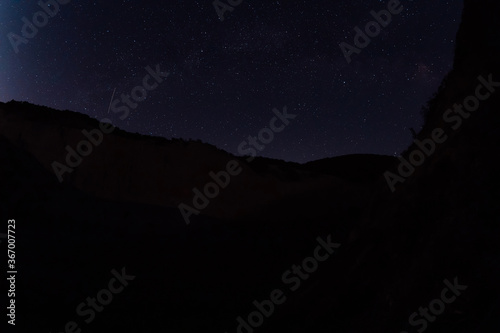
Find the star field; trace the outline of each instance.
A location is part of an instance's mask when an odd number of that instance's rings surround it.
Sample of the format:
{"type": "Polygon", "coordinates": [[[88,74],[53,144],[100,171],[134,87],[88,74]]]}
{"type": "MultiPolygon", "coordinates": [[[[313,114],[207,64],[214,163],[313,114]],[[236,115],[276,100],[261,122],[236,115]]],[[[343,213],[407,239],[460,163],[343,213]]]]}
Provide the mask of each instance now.
{"type": "Polygon", "coordinates": [[[0,100],[5,102],[13,99],[87,114],[98,119],[110,118],[115,126],[129,131],[169,138],[200,139],[235,154],[239,143],[269,124],[273,108],[281,109],[285,106],[298,117],[266,147],[261,156],[300,162],[353,153],[398,154],[409,145],[412,139],[410,128],[419,129],[422,124],[421,108],[437,89],[442,79],[452,66],[456,35],[463,5],[462,1],[400,0],[403,8],[369,45],[347,63],[339,44],[345,42],[353,45],[354,29],[374,20],[369,11],[386,9],[389,1],[369,0],[334,1],[282,1],[244,0],[220,21],[211,0],[201,1],[137,1],[119,0],[97,1],[72,1],[60,6],[58,13],[25,44],[19,44],[17,54],[7,36],[11,32],[20,35],[24,17],[30,19],[40,8],[36,2],[5,0],[0,3],[0,100]],[[124,120],[109,110],[110,100],[141,84],[147,68],[157,65],[170,75],[140,103],[124,120]]]}

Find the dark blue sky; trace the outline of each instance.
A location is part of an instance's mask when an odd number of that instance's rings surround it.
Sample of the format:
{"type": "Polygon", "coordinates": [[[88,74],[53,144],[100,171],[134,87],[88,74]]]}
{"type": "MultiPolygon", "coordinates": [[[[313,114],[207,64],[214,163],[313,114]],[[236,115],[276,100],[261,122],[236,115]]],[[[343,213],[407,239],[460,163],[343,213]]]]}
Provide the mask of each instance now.
{"type": "Polygon", "coordinates": [[[273,109],[285,106],[298,117],[265,148],[259,155],[293,161],[304,162],[321,158],[354,153],[399,154],[411,141],[410,126],[419,129],[422,123],[421,108],[436,90],[443,76],[451,69],[456,35],[463,5],[462,1],[402,0],[403,9],[360,54],[354,54],[348,65],[339,46],[341,42],[353,43],[355,25],[363,28],[372,18],[369,11],[386,9],[389,1],[367,0],[333,1],[284,1],[244,0],[220,21],[211,0],[139,1],[118,0],[98,1],[69,1],[31,38],[19,44],[17,54],[8,38],[9,32],[22,36],[23,16],[32,21],[34,14],[41,10],[36,1],[4,0],[0,2],[0,101],[17,100],[85,113],[98,119],[110,118],[116,126],[129,131],[160,136],[199,139],[236,154],[239,143],[269,124],[273,109]],[[108,112],[111,97],[119,98],[141,84],[147,68],[157,66],[171,74],[122,120],[119,113],[108,112]]]}

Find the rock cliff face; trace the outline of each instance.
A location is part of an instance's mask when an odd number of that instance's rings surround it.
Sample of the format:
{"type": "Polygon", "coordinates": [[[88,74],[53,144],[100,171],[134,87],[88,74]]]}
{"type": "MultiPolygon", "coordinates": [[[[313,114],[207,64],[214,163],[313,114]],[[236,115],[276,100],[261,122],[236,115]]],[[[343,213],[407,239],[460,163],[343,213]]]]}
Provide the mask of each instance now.
{"type": "MultiPolygon", "coordinates": [[[[14,217],[20,221],[18,233],[23,242],[17,255],[24,266],[23,286],[18,296],[32,320],[24,322],[24,331],[54,331],[75,317],[74,307],[103,287],[108,271],[125,266],[137,278],[89,330],[96,332],[148,332],[160,327],[177,332],[236,332],[238,316],[247,317],[254,309],[253,301],[269,299],[269,292],[281,287],[288,297],[257,332],[430,332],[468,333],[499,332],[500,309],[500,238],[499,221],[500,177],[496,163],[500,138],[500,91],[493,93],[455,129],[444,117],[446,111],[475,93],[479,75],[500,82],[500,20],[500,1],[466,0],[462,23],[458,33],[454,67],[428,106],[425,124],[417,139],[428,140],[439,127],[448,136],[404,182],[398,182],[393,193],[382,174],[385,169],[397,174],[399,162],[389,157],[353,156],[323,160],[301,165],[262,158],[249,163],[239,158],[243,170],[197,220],[186,227],[176,207],[179,202],[190,202],[193,187],[201,188],[210,179],[207,172],[223,170],[233,156],[203,143],[172,141],[135,135],[117,130],[105,137],[102,144],[59,184],[50,164],[55,160],[64,162],[66,144],[74,147],[82,139],[81,130],[98,128],[97,122],[79,114],[56,111],[18,103],[0,104],[0,207],[3,220],[14,217]],[[285,271],[313,253],[316,238],[329,236],[342,247],[307,279],[297,291],[289,292],[280,278],[285,271]],[[445,280],[455,281],[467,287],[456,300],[425,324],[412,322],[408,318],[441,297],[445,280]]],[[[419,145],[413,144],[402,156],[409,161],[419,145]]]]}
{"type": "MultiPolygon", "coordinates": [[[[435,152],[425,159],[425,163],[417,167],[412,175],[396,186],[394,194],[383,181],[358,229],[351,234],[352,246],[350,256],[338,269],[353,279],[342,282],[332,275],[335,282],[324,283],[328,294],[346,293],[345,302],[349,303],[349,296],[357,295],[360,299],[377,304],[376,309],[367,306],[364,311],[359,309],[356,318],[363,318],[367,324],[360,324],[354,331],[409,331],[421,329],[424,325],[409,325],[408,316],[438,297],[445,278],[456,276],[469,286],[467,297],[452,305],[433,323],[429,323],[426,332],[480,332],[498,329],[499,301],[500,290],[496,282],[500,276],[500,251],[496,245],[500,240],[498,206],[500,177],[496,167],[500,141],[500,45],[499,2],[486,0],[480,1],[466,0],[461,27],[458,33],[454,68],[444,80],[441,87],[429,104],[423,129],[417,136],[420,141],[429,140],[436,129],[442,129],[449,138],[436,146],[435,152]],[[458,121],[448,122],[444,117],[455,104],[461,104],[470,96],[475,96],[480,76],[494,79],[496,87],[494,93],[483,85],[480,94],[492,93],[488,98],[480,102],[478,109],[463,117],[458,127],[458,121]],[[406,322],[392,321],[388,318],[403,318],[406,322]],[[351,259],[359,262],[359,266],[353,266],[351,259]],[[371,283],[366,283],[366,276],[370,276],[371,283]],[[338,281],[340,287],[331,287],[338,281]]],[[[419,146],[413,143],[403,155],[408,161],[419,146]]],[[[328,307],[332,314],[345,310],[345,305],[328,307]]],[[[357,304],[351,303],[353,312],[357,304]]],[[[397,173],[396,165],[391,170],[397,173]]],[[[330,315],[324,312],[324,319],[330,315]]]]}

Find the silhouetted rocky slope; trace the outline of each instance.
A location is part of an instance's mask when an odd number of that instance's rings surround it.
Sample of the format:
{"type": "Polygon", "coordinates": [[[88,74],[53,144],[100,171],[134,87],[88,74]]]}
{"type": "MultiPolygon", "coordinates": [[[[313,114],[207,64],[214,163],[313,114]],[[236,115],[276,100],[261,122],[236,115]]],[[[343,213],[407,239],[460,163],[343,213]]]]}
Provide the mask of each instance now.
{"type": "MultiPolygon", "coordinates": [[[[208,215],[227,218],[241,217],[283,198],[307,193],[311,195],[319,191],[327,191],[331,199],[349,197],[355,202],[360,202],[362,197],[366,195],[366,186],[355,184],[344,176],[342,170],[350,168],[344,162],[340,169],[323,167],[326,163],[320,161],[312,165],[303,165],[264,158],[257,158],[249,164],[242,158],[233,156],[208,144],[193,141],[171,140],[128,133],[117,129],[110,134],[104,134],[101,145],[93,146],[91,155],[82,158],[81,163],[71,172],[60,172],[64,182],[99,198],[126,202],[156,205],[164,207],[175,207],[182,202],[192,205],[194,187],[202,191],[206,183],[213,181],[208,172],[223,171],[230,160],[237,160],[243,169],[242,173],[231,178],[230,185],[223,190],[202,213],[208,215]]],[[[57,177],[53,164],[56,160],[60,165],[69,166],[66,160],[68,154],[67,145],[75,151],[82,140],[90,141],[82,132],[90,133],[100,128],[98,121],[83,115],[68,111],[62,112],[19,102],[0,103],[0,132],[15,146],[32,155],[42,166],[57,177]]],[[[351,168],[364,158],[364,165],[372,165],[370,156],[360,156],[358,161],[352,161],[351,168]]],[[[360,179],[374,177],[373,170],[366,169],[359,174],[360,179]]],[[[98,135],[93,137],[99,141],[98,135]]]]}
{"type": "MultiPolygon", "coordinates": [[[[360,226],[354,229],[335,268],[321,276],[322,280],[309,296],[310,302],[298,303],[293,310],[304,315],[293,325],[292,332],[315,331],[332,331],[353,332],[413,332],[423,328],[422,324],[410,326],[409,316],[439,297],[444,287],[443,280],[457,277],[459,282],[469,287],[432,322],[428,320],[425,332],[495,332],[499,330],[500,306],[500,249],[499,210],[498,206],[500,177],[496,165],[500,142],[500,88],[486,100],[455,130],[443,118],[443,114],[456,103],[461,104],[466,97],[475,94],[479,76],[486,78],[491,74],[495,82],[500,82],[500,28],[498,18],[500,3],[496,1],[471,1],[466,1],[462,24],[458,33],[454,68],[449,74],[435,97],[430,101],[425,124],[418,136],[419,140],[429,139],[436,128],[442,128],[449,137],[444,143],[436,144],[436,151],[424,161],[404,183],[397,183],[395,193],[391,192],[385,179],[380,179],[379,190],[374,193],[370,209],[365,212],[360,226]],[[311,328],[311,321],[302,320],[309,315],[318,323],[311,328]],[[316,298],[322,292],[324,297],[316,298]]],[[[418,146],[414,144],[402,155],[408,160],[418,146]]],[[[397,164],[390,170],[397,174],[397,164]]]]}

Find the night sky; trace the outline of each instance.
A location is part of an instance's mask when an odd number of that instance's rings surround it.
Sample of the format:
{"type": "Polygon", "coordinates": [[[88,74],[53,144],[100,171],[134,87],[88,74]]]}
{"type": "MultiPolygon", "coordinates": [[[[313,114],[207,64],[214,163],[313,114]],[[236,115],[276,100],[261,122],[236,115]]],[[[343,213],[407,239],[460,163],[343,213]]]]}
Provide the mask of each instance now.
{"type": "Polygon", "coordinates": [[[436,90],[445,74],[451,69],[456,36],[463,6],[462,1],[402,0],[403,9],[360,54],[352,54],[352,62],[348,64],[339,46],[342,41],[354,45],[355,26],[362,28],[373,19],[369,11],[386,9],[389,0],[301,1],[244,0],[220,20],[211,0],[198,1],[188,0],[145,0],[69,1],[31,38],[19,45],[17,54],[7,35],[11,32],[20,36],[24,16],[31,21],[40,8],[35,0],[1,0],[0,8],[0,100],[6,102],[13,99],[87,114],[98,119],[110,118],[115,126],[128,131],[170,138],[200,139],[237,155],[237,146],[250,135],[256,135],[274,115],[271,109],[287,106],[288,112],[299,115],[259,155],[299,162],[353,153],[400,154],[412,141],[411,127],[418,131],[423,121],[419,111],[436,90]],[[154,69],[158,63],[162,72],[171,73],[124,119],[119,119],[122,114],[109,111],[112,95],[116,99],[142,84],[147,65],[154,69]]]}

